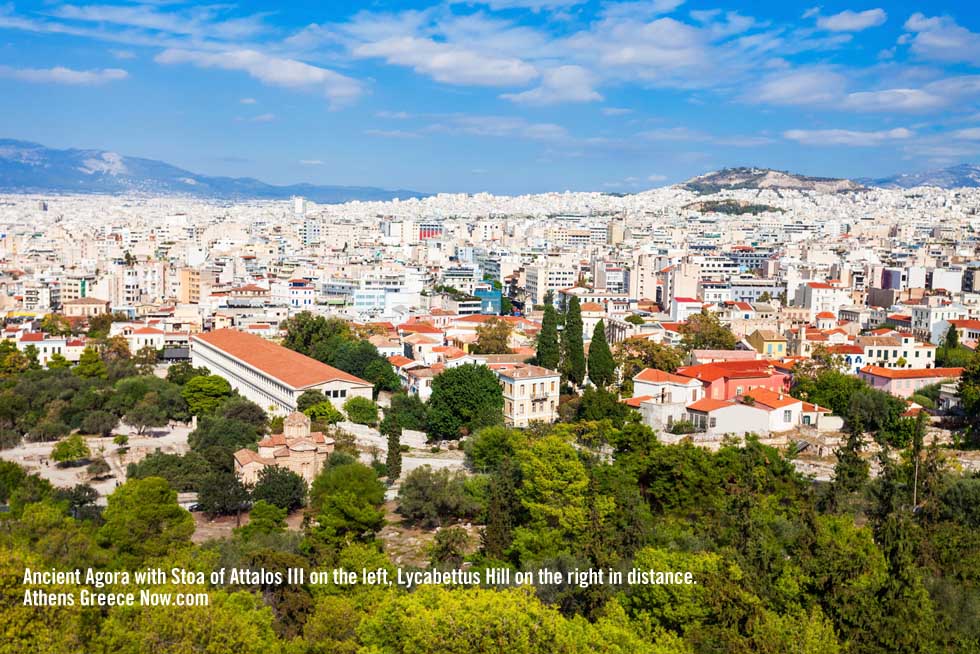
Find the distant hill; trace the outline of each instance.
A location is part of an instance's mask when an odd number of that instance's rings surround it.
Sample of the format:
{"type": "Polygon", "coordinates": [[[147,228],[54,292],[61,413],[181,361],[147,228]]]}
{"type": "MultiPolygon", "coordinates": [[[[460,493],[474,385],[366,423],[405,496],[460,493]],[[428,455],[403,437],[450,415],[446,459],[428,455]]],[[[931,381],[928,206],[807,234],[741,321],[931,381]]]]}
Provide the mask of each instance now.
{"type": "Polygon", "coordinates": [[[905,189],[920,186],[929,186],[947,189],[967,187],[972,188],[980,187],[980,166],[972,164],[962,164],[951,167],[915,173],[905,173],[879,179],[872,179],[860,180],[865,184],[876,187],[898,189],[905,189]]]}
{"type": "Polygon", "coordinates": [[[49,193],[110,194],[133,193],[166,196],[170,195],[229,200],[260,199],[274,200],[302,196],[318,203],[340,203],[354,200],[381,201],[397,198],[424,197],[422,193],[405,190],[387,190],[373,187],[327,186],[308,184],[276,186],[251,178],[216,177],[197,174],[160,161],[126,156],[104,150],[52,149],[36,143],[0,138],[0,193],[49,193]]]}
{"type": "Polygon", "coordinates": [[[739,167],[741,168],[728,168],[696,177],[682,184],[681,187],[700,194],[710,194],[725,190],[738,189],[809,190],[826,193],[832,193],[861,190],[863,186],[850,180],[842,179],[805,176],[787,172],[768,169],[739,167]]]}

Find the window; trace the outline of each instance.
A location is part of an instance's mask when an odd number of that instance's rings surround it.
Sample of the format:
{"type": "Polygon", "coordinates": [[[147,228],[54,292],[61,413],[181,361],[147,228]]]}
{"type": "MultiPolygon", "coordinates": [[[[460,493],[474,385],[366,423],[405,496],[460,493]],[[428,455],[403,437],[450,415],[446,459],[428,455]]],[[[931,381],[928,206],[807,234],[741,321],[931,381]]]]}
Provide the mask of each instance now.
{"type": "Polygon", "coordinates": [[[792,414],[791,410],[784,410],[783,415],[783,421],[786,422],[790,422],[792,419],[792,414]]]}
{"type": "Polygon", "coordinates": [[[714,417],[710,417],[709,420],[709,427],[713,428],[716,427],[717,423],[717,419],[714,417]]]}

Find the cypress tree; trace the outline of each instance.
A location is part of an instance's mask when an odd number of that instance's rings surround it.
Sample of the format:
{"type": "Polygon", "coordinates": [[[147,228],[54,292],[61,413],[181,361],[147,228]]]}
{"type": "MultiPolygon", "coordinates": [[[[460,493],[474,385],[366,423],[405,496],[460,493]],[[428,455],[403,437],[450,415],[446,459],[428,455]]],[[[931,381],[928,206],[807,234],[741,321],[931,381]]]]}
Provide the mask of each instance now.
{"type": "Polygon", "coordinates": [[[389,483],[394,483],[399,477],[401,473],[402,463],[402,454],[400,448],[400,438],[402,429],[395,418],[393,413],[388,411],[381,423],[380,428],[381,433],[387,437],[386,469],[389,483]]]}
{"type": "Polygon", "coordinates": [[[538,365],[553,370],[557,370],[560,362],[560,354],[557,329],[558,317],[553,305],[546,304],[542,321],[542,326],[537,338],[537,352],[536,357],[538,365]]]}
{"type": "Polygon", "coordinates": [[[515,478],[516,470],[509,458],[505,458],[490,479],[486,526],[481,534],[481,546],[485,555],[493,559],[504,560],[513,540],[513,531],[515,520],[514,511],[520,504],[516,491],[515,478]]]}
{"type": "Polygon", "coordinates": [[[613,382],[615,375],[615,363],[605,335],[604,320],[599,320],[595,327],[590,345],[588,359],[588,374],[591,381],[598,387],[605,388],[613,382]]]}
{"type": "Polygon", "coordinates": [[[581,385],[586,375],[586,362],[584,353],[583,334],[583,326],[581,317],[580,300],[574,296],[569,301],[565,318],[565,324],[562,336],[562,350],[564,371],[568,380],[577,385],[581,385]]]}

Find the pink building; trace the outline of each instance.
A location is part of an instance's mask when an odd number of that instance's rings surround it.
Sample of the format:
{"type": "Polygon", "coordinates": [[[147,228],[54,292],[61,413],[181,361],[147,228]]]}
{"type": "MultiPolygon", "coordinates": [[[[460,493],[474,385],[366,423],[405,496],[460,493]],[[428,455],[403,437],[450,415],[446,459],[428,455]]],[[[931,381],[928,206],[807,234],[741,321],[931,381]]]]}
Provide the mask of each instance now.
{"type": "Polygon", "coordinates": [[[923,387],[945,380],[958,379],[963,372],[963,368],[894,369],[875,366],[866,366],[859,371],[859,377],[867,382],[873,387],[899,397],[908,398],[923,387]]]}
{"type": "Polygon", "coordinates": [[[789,375],[774,368],[772,364],[765,360],[752,360],[748,361],[728,361],[684,367],[677,370],[677,375],[699,380],[703,386],[706,398],[717,400],[728,400],[741,396],[755,389],[766,389],[776,392],[788,392],[791,379],[789,375]]]}

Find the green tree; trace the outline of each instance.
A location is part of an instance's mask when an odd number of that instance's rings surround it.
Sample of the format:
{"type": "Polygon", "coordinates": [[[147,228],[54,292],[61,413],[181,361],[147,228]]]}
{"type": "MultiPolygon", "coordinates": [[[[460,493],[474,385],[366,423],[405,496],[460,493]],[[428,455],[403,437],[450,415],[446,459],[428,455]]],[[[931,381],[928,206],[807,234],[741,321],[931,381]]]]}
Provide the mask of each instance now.
{"type": "Polygon", "coordinates": [[[208,375],[191,378],[184,386],[182,394],[192,415],[201,416],[211,413],[221,404],[222,400],[231,394],[231,387],[227,380],[217,375],[208,375]]]}
{"type": "Polygon", "coordinates": [[[40,321],[40,327],[43,332],[53,337],[63,337],[70,336],[72,332],[70,321],[65,316],[54,313],[49,313],[40,321]]]}
{"type": "Polygon", "coordinates": [[[334,406],[330,400],[326,400],[309,406],[303,412],[314,422],[320,424],[335,424],[344,420],[344,414],[334,406]]]}
{"type": "Polygon", "coordinates": [[[505,459],[515,458],[518,449],[524,445],[525,440],[520,431],[502,426],[492,426],[480,430],[465,440],[464,447],[468,463],[475,470],[479,472],[491,472],[497,469],[505,459]]]}
{"type": "Polygon", "coordinates": [[[980,447],[980,353],[975,353],[961,375],[958,384],[958,389],[961,403],[967,419],[967,444],[973,447],[980,447]]]}
{"type": "Polygon", "coordinates": [[[635,314],[629,314],[624,320],[632,324],[637,325],[642,325],[646,323],[642,316],[635,314]]]}
{"type": "Polygon", "coordinates": [[[308,415],[307,410],[314,405],[329,401],[323,392],[319,390],[306,390],[297,399],[297,410],[308,415]]]}
{"type": "Polygon", "coordinates": [[[517,483],[519,472],[509,457],[499,462],[489,482],[486,518],[486,525],[481,534],[481,548],[484,554],[492,559],[503,560],[511,546],[513,539],[513,530],[519,520],[518,509],[520,502],[517,493],[517,483]]]}
{"type": "Polygon", "coordinates": [[[236,529],[236,534],[244,540],[248,540],[257,535],[266,535],[286,532],[286,526],[285,519],[287,515],[286,510],[264,500],[257,500],[252,507],[249,514],[249,522],[244,526],[236,529]]]}
{"type": "Polygon", "coordinates": [[[139,349],[133,357],[133,361],[136,366],[138,372],[142,375],[148,375],[152,374],[158,360],[158,351],[150,345],[146,345],[139,349]]]}
{"type": "Polygon", "coordinates": [[[616,369],[615,363],[605,335],[605,328],[603,320],[599,320],[595,327],[589,349],[588,360],[588,375],[593,384],[601,388],[607,387],[614,381],[616,369]]]}
{"type": "Polygon", "coordinates": [[[471,348],[472,352],[476,354],[505,354],[511,352],[509,341],[512,329],[510,323],[500,318],[491,318],[477,327],[476,331],[477,339],[471,348]]]}
{"type": "Polygon", "coordinates": [[[362,397],[355,396],[350,398],[345,402],[343,407],[348,419],[355,423],[364,425],[375,426],[378,421],[378,407],[372,400],[362,397]]]}
{"type": "Polygon", "coordinates": [[[680,326],[682,337],[682,347],[686,351],[705,349],[732,350],[736,347],[737,339],[730,329],[726,326],[721,324],[719,317],[716,313],[702,309],[701,313],[690,316],[686,322],[680,326]]]}
{"type": "Polygon", "coordinates": [[[48,369],[55,370],[62,370],[71,368],[71,364],[60,352],[56,352],[48,358],[47,365],[48,369]]]}
{"type": "Polygon", "coordinates": [[[882,610],[878,629],[874,629],[879,652],[936,652],[936,622],[932,603],[915,562],[915,543],[911,532],[913,528],[910,518],[904,514],[891,514],[879,530],[878,539],[888,566],[888,572],[883,585],[876,594],[876,600],[882,610]]]}
{"type": "Polygon", "coordinates": [[[384,418],[380,425],[380,432],[382,436],[386,437],[386,455],[385,464],[389,483],[393,483],[398,480],[401,474],[402,466],[401,437],[402,429],[393,413],[389,410],[385,414],[384,418]]]}
{"type": "Polygon", "coordinates": [[[445,525],[455,521],[473,517],[479,508],[466,491],[465,474],[444,468],[434,470],[427,465],[412,470],[402,483],[399,492],[399,511],[409,523],[420,525],[427,528],[445,525]]]}
{"type": "Polygon", "coordinates": [[[536,360],[538,365],[551,370],[557,370],[560,364],[561,357],[558,333],[558,317],[553,305],[549,304],[545,306],[541,329],[537,335],[536,348],[536,360]]]}
{"type": "Polygon", "coordinates": [[[392,416],[403,430],[427,431],[426,406],[418,395],[401,392],[392,395],[389,410],[385,413],[392,416]]]}
{"type": "Polygon", "coordinates": [[[583,339],[583,326],[581,316],[580,302],[577,296],[571,296],[565,315],[561,341],[563,371],[567,379],[577,385],[582,385],[586,375],[586,364],[583,339]]]}
{"type": "Polygon", "coordinates": [[[119,421],[117,417],[108,411],[96,410],[87,414],[83,420],[81,426],[81,431],[87,434],[91,434],[104,437],[109,436],[116,427],[119,421]]]}
{"type": "Polygon", "coordinates": [[[167,370],[166,380],[171,383],[180,386],[185,385],[190,379],[200,376],[206,376],[210,374],[207,368],[203,367],[194,367],[190,362],[184,361],[180,361],[170,365],[167,370]]]}
{"type": "Polygon", "coordinates": [[[198,502],[202,511],[210,516],[227,515],[234,515],[240,520],[240,513],[248,508],[250,497],[249,491],[234,472],[213,472],[202,479],[198,487],[198,502]]]}
{"type": "Polygon", "coordinates": [[[307,492],[306,483],[300,475],[280,466],[266,466],[259,473],[252,491],[252,499],[257,502],[261,500],[289,512],[299,508],[304,504],[307,492]]]}
{"type": "Polygon", "coordinates": [[[160,557],[175,548],[188,546],[194,529],[193,517],[177,504],[177,493],[161,478],[150,477],[145,479],[132,479],[117,488],[108,498],[108,504],[103,514],[105,523],[99,531],[99,542],[117,551],[122,567],[135,568],[148,559],[160,557]]]}
{"type": "MultiPolygon", "coordinates": [[[[583,536],[589,520],[588,498],[589,477],[573,446],[557,435],[550,435],[534,442],[526,450],[522,450],[519,458],[522,480],[518,496],[529,517],[527,526],[517,527],[514,532],[514,548],[519,551],[522,560],[539,560],[570,552],[574,542],[583,536]]],[[[605,514],[613,507],[607,506],[601,510],[605,514]]]]}
{"type": "Polygon", "coordinates": [[[137,428],[137,434],[143,435],[148,428],[161,427],[167,425],[168,421],[166,410],[160,404],[157,394],[153,392],[149,392],[131,409],[125,414],[124,419],[130,425],[137,428]]]}
{"type": "Polygon", "coordinates": [[[495,374],[484,365],[466,364],[445,370],[433,379],[431,396],[428,403],[427,420],[430,438],[452,439],[473,432],[482,427],[502,423],[503,393],[495,374]]]}
{"type": "Polygon", "coordinates": [[[63,465],[71,465],[87,459],[91,456],[91,452],[86,442],[81,436],[76,434],[68,437],[58,442],[52,450],[51,457],[53,460],[63,465]]]}
{"type": "Polygon", "coordinates": [[[452,526],[438,531],[429,550],[430,562],[433,567],[439,569],[457,569],[462,565],[466,550],[469,545],[469,534],[465,529],[459,526],[452,526]]]}
{"type": "Polygon", "coordinates": [[[384,512],[379,509],[384,500],[385,489],[372,468],[355,462],[327,468],[316,477],[311,489],[311,505],[316,518],[309,531],[315,550],[324,547],[335,550],[346,543],[357,541],[371,541],[384,524],[384,512]]]}
{"type": "Polygon", "coordinates": [[[828,499],[831,508],[838,511],[847,497],[862,489],[869,479],[870,463],[860,455],[864,445],[859,429],[852,429],[846,442],[834,452],[837,459],[834,471],[834,477],[830,487],[828,499]]]}
{"type": "Polygon", "coordinates": [[[252,425],[258,432],[264,432],[268,422],[268,417],[264,410],[258,404],[240,396],[234,395],[223,401],[217,410],[217,415],[227,419],[235,420],[252,425]]]}
{"type": "Polygon", "coordinates": [[[87,346],[82,352],[78,363],[74,369],[74,373],[79,376],[85,378],[106,378],[107,374],[107,367],[96,349],[91,346],[87,346]]]}

